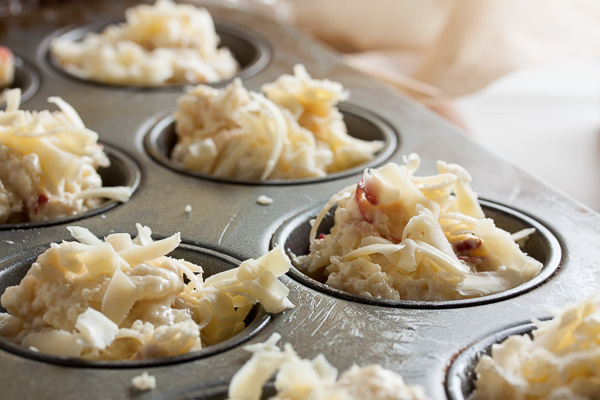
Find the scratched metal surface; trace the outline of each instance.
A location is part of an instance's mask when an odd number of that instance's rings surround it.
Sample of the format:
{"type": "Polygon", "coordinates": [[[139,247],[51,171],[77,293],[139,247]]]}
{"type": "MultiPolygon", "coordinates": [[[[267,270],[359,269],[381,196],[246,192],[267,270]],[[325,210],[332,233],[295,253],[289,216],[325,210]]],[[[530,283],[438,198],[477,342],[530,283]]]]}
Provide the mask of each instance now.
{"type": "MultiPolygon", "coordinates": [[[[266,66],[243,77],[245,85],[254,90],[288,72],[296,62],[305,64],[313,77],[337,80],[351,91],[351,103],[377,114],[397,132],[398,142],[386,161],[402,161],[402,155],[417,151],[422,157],[422,173],[433,173],[437,159],[460,163],[473,175],[473,186],[482,198],[523,211],[550,229],[558,238],[562,255],[559,269],[542,284],[517,296],[484,304],[435,308],[382,306],[353,301],[316,290],[289,276],[283,277],[296,308],[266,319],[253,334],[240,337],[248,343],[264,341],[274,332],[281,333],[285,342],[291,342],[303,358],[323,353],[341,371],[355,364],[377,363],[402,374],[408,383],[423,385],[432,399],[446,399],[445,376],[448,366],[462,349],[508,327],[548,315],[548,309],[583,299],[600,288],[597,261],[600,257],[600,216],[471,140],[434,115],[389,88],[344,65],[337,54],[292,29],[261,18],[232,10],[210,9],[216,19],[234,27],[241,27],[265,39],[271,52],[266,66]]],[[[29,85],[37,86],[23,105],[24,109],[48,109],[47,97],[59,95],[75,107],[88,127],[100,134],[101,141],[129,155],[141,171],[140,183],[131,201],[76,222],[101,236],[114,232],[133,232],[136,221],[150,226],[158,237],[180,231],[184,242],[240,260],[261,255],[269,250],[273,236],[292,217],[323,203],[336,191],[361,179],[358,172],[331,180],[280,185],[249,185],[203,179],[175,172],[152,159],[144,148],[144,135],[173,108],[182,88],[152,90],[116,88],[82,82],[69,77],[53,68],[46,59],[47,38],[66,25],[121,18],[129,0],[116,5],[108,2],[47,9],[0,21],[0,43],[12,48],[35,75],[29,85]],[[259,194],[274,198],[273,205],[261,206],[255,202],[259,194]],[[183,210],[188,203],[194,209],[188,217],[183,210]]],[[[117,399],[122,398],[151,399],[221,398],[223,389],[248,356],[239,343],[230,348],[202,358],[170,364],[102,368],[58,365],[0,349],[1,398],[117,399]],[[157,387],[154,391],[139,393],[131,391],[131,378],[146,370],[157,377],[157,387]]],[[[31,255],[36,248],[70,238],[63,222],[46,227],[0,230],[0,269],[5,272],[17,255],[31,255]]],[[[4,280],[15,279],[10,273],[3,274],[4,280]]]]}

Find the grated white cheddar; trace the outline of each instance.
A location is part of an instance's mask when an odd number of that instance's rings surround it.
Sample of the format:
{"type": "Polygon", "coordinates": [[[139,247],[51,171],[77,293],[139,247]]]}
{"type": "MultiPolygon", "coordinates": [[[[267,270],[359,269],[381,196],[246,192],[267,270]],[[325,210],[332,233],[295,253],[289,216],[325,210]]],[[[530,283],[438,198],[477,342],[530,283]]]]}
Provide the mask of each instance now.
{"type": "Polygon", "coordinates": [[[14,89],[7,92],[7,106],[5,110],[0,110],[0,223],[13,222],[38,222],[66,216],[76,215],[99,206],[106,198],[124,202],[128,200],[133,190],[129,187],[102,187],[102,180],[97,171],[97,167],[108,167],[110,162],[98,141],[98,134],[86,128],[75,110],[61,98],[53,97],[48,100],[57,105],[61,111],[32,111],[19,110],[21,93],[19,89],[14,89]]]}
{"type": "Polygon", "coordinates": [[[376,364],[360,367],[355,365],[338,378],[338,372],[321,353],[312,360],[301,359],[289,343],[283,344],[283,351],[276,345],[281,337],[275,332],[266,342],[246,346],[245,349],[252,352],[252,357],[232,378],[228,393],[229,400],[257,400],[261,398],[263,387],[272,375],[276,374],[274,383],[277,394],[268,400],[326,400],[330,399],[343,400],[427,400],[424,390],[419,386],[406,384],[401,376],[376,364]]]}
{"type": "Polygon", "coordinates": [[[491,219],[485,217],[475,194],[470,187],[471,176],[461,166],[438,161],[438,174],[424,177],[414,175],[421,162],[415,153],[405,158],[405,165],[390,163],[378,169],[367,169],[361,181],[355,186],[349,186],[333,196],[318,214],[310,232],[310,254],[297,257],[299,269],[312,276],[323,275],[327,285],[361,296],[397,300],[403,299],[432,301],[460,299],[487,295],[514,287],[536,276],[542,268],[541,263],[523,253],[514,240],[524,240],[534,230],[526,230],[512,235],[497,227],[491,219]],[[334,225],[328,234],[316,237],[317,231],[325,215],[335,205],[334,225]]]}
{"type": "Polygon", "coordinates": [[[476,389],[470,399],[474,400],[500,398],[523,399],[597,399],[600,392],[600,298],[597,294],[577,304],[570,304],[559,310],[554,311],[552,320],[534,322],[537,328],[529,335],[511,336],[501,343],[492,345],[491,356],[482,355],[477,364],[475,370],[477,376],[476,389]]]}
{"type": "Polygon", "coordinates": [[[101,240],[83,227],[69,227],[69,231],[81,242],[65,242],[54,244],[37,259],[19,285],[7,288],[0,301],[8,313],[0,314],[0,335],[18,344],[53,355],[105,360],[120,360],[167,357],[195,351],[230,338],[245,328],[245,320],[254,305],[260,302],[268,313],[278,313],[294,306],[287,298],[289,289],[277,278],[287,272],[291,264],[282,249],[278,247],[261,257],[244,261],[239,267],[216,274],[203,281],[201,266],[166,256],[180,244],[180,237],[178,233],[161,240],[152,241],[150,229],[137,224],[138,236],[133,239],[127,233],[114,233],[101,240]]]}
{"type": "Polygon", "coordinates": [[[75,42],[60,38],[53,40],[51,44],[51,53],[60,65],[68,72],[80,78],[110,84],[156,86],[168,84],[181,84],[222,81],[236,75],[239,66],[228,48],[218,48],[220,39],[216,33],[213,19],[207,10],[190,4],[178,4],[170,0],[157,0],[154,5],[138,5],[126,10],[124,23],[109,25],[100,33],[89,32],[81,41],[75,42]]]}
{"type": "Polygon", "coordinates": [[[349,135],[341,113],[336,106],[339,102],[347,99],[349,95],[339,83],[311,78],[302,65],[295,65],[293,75],[283,75],[276,82],[264,85],[262,89],[265,95],[245,89],[238,78],[221,90],[205,85],[196,86],[178,100],[178,107],[174,115],[178,141],[171,154],[173,160],[190,170],[222,178],[248,180],[293,179],[321,177],[350,168],[370,160],[383,148],[383,142],[359,140],[349,135]]]}
{"type": "Polygon", "coordinates": [[[104,314],[90,307],[88,307],[83,313],[79,314],[75,323],[75,329],[79,332],[81,340],[91,347],[100,350],[106,349],[114,340],[119,331],[119,327],[104,314]]]}

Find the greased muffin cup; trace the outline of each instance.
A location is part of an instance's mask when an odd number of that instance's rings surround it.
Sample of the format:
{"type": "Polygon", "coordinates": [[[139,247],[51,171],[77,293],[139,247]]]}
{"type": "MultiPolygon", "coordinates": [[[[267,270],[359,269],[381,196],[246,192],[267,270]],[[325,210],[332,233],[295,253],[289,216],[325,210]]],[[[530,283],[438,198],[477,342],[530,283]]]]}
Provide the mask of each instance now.
{"type": "MultiPolygon", "coordinates": [[[[57,361],[0,343],[0,378],[3,396],[10,398],[122,398],[209,399],[223,398],[230,379],[249,357],[242,345],[263,342],[276,331],[304,357],[311,358],[322,352],[340,372],[355,364],[364,365],[376,363],[401,374],[407,383],[423,385],[431,399],[447,399],[446,374],[455,356],[472,344],[570,302],[579,301],[600,288],[600,276],[596,271],[600,248],[594,245],[600,234],[600,215],[509,163],[396,91],[345,65],[339,55],[292,28],[252,14],[213,6],[208,8],[225,38],[230,32],[242,47],[249,41],[260,55],[249,73],[239,73],[245,86],[253,91],[285,74],[291,74],[294,64],[303,63],[312,77],[340,82],[351,93],[347,106],[341,105],[350,126],[375,127],[375,135],[386,142],[385,149],[368,167],[379,167],[391,161],[402,164],[402,156],[415,152],[421,156],[423,174],[434,173],[436,159],[461,164],[473,177],[472,185],[488,215],[497,218],[498,225],[512,231],[531,226],[537,228],[525,250],[544,264],[542,275],[514,291],[462,303],[432,304],[408,302],[397,304],[358,300],[306,281],[296,270],[282,277],[295,308],[273,316],[258,310],[248,328],[221,348],[206,348],[206,353],[147,363],[126,362],[97,365],[57,361]],[[139,394],[132,387],[131,379],[145,371],[157,378],[157,389],[139,394]]],[[[150,227],[157,238],[180,232],[185,247],[175,252],[175,257],[194,257],[206,269],[219,266],[223,259],[240,261],[264,255],[274,244],[282,244],[293,253],[307,248],[306,225],[330,196],[347,186],[356,184],[362,177],[362,167],[323,179],[270,183],[222,181],[175,170],[164,158],[170,145],[169,117],[185,87],[137,88],[93,84],[73,78],[56,68],[48,58],[48,40],[59,35],[87,29],[96,21],[121,21],[125,9],[135,3],[129,2],[97,2],[48,7],[5,20],[7,28],[0,33],[0,43],[12,49],[39,75],[39,84],[22,109],[47,109],[48,96],[60,96],[75,108],[88,128],[98,132],[101,142],[114,151],[116,161],[107,178],[111,183],[136,181],[136,189],[129,202],[69,221],[58,221],[40,226],[18,226],[0,230],[0,288],[14,285],[24,273],[25,266],[51,243],[71,239],[66,225],[81,225],[101,237],[117,232],[133,232],[137,222],[150,227]],[[262,194],[274,200],[269,206],[256,201],[262,194]]]]}

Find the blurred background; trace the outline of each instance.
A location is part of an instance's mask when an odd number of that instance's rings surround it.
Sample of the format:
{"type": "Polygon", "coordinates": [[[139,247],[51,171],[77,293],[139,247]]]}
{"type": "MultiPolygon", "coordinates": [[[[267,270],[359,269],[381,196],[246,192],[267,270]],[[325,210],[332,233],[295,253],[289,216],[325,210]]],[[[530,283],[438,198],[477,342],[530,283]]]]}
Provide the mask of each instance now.
{"type": "MultiPolygon", "coordinates": [[[[388,83],[457,126],[466,134],[511,162],[595,210],[600,212],[600,23],[600,0],[265,0],[188,0],[196,5],[218,5],[261,14],[296,27],[315,39],[323,42],[340,52],[348,63],[388,83]]],[[[76,0],[0,0],[0,16],[16,15],[32,9],[76,0]]]]}
{"type": "Polygon", "coordinates": [[[289,20],[302,30],[342,51],[349,63],[389,83],[446,118],[483,145],[492,149],[508,160],[600,212],[600,23],[600,2],[596,0],[403,0],[289,0],[280,6],[279,15],[289,8],[289,20]]]}

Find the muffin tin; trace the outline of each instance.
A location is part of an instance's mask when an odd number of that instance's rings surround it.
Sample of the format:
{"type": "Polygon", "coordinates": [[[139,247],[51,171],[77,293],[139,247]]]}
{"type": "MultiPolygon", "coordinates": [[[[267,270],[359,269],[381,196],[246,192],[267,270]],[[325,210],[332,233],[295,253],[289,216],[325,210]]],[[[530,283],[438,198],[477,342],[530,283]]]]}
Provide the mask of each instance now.
{"type": "MultiPolygon", "coordinates": [[[[210,7],[219,34],[234,38],[233,51],[248,67],[239,74],[247,88],[254,90],[286,73],[290,74],[295,63],[303,63],[312,76],[341,82],[351,93],[350,102],[341,106],[353,135],[384,140],[386,147],[369,166],[378,167],[390,161],[402,163],[402,156],[416,151],[421,157],[423,174],[434,173],[436,159],[459,163],[468,170],[487,214],[495,216],[497,224],[512,231],[533,225],[538,229],[525,249],[546,264],[541,276],[511,292],[471,301],[437,303],[364,301],[320,286],[293,270],[281,279],[290,289],[289,298],[297,307],[277,315],[269,315],[257,307],[246,330],[224,343],[184,357],[146,362],[94,363],[60,359],[34,354],[0,340],[0,377],[3,398],[224,399],[230,379],[249,357],[242,344],[262,342],[276,331],[303,357],[311,358],[322,352],[341,372],[354,365],[380,364],[403,375],[408,384],[422,384],[431,399],[459,398],[472,389],[473,356],[501,338],[505,329],[548,315],[548,309],[581,300],[600,289],[600,275],[596,271],[599,254],[600,215],[514,166],[396,91],[345,65],[338,54],[289,27],[258,16],[230,9],[210,7]],[[157,378],[157,389],[136,393],[130,379],[145,371],[157,378]]],[[[96,131],[115,165],[102,176],[112,183],[132,182],[136,188],[130,201],[91,212],[71,220],[62,220],[37,226],[23,225],[3,227],[0,231],[0,290],[17,283],[29,263],[51,243],[71,239],[65,226],[78,224],[103,237],[113,232],[135,233],[135,222],[149,226],[157,239],[180,231],[185,245],[173,254],[199,263],[211,273],[232,267],[243,259],[260,257],[276,244],[282,244],[290,251],[300,252],[307,249],[307,223],[335,192],[360,180],[363,167],[321,179],[262,183],[217,180],[180,171],[165,160],[173,135],[169,116],[186,87],[150,88],[126,88],[86,82],[69,76],[53,65],[48,55],[48,40],[58,35],[78,33],[123,18],[124,9],[134,4],[133,0],[120,2],[89,2],[47,8],[1,21],[7,28],[0,33],[0,43],[13,49],[34,77],[30,97],[23,102],[22,109],[55,109],[45,101],[50,96],[60,96],[75,107],[87,127],[96,131]],[[255,201],[262,194],[275,200],[266,207],[255,201]]],[[[228,82],[213,83],[218,88],[228,82]]]]}

